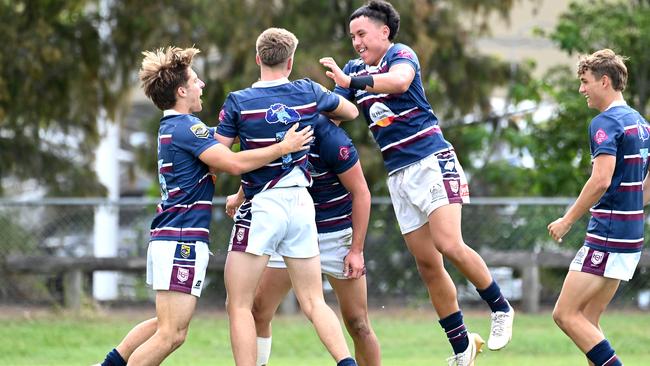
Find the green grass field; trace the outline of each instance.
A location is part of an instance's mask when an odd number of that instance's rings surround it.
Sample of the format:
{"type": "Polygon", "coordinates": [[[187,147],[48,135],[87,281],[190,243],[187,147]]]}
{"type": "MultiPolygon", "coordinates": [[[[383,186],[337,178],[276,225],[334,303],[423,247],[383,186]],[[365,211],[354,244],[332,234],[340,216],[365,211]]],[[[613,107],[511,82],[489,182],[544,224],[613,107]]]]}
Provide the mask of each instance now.
{"type": "MultiPolygon", "coordinates": [[[[88,365],[102,360],[105,355],[135,323],[148,317],[150,313],[139,311],[118,311],[77,315],[40,312],[23,312],[15,310],[0,313],[0,366],[21,365],[88,365]]],[[[432,311],[425,310],[376,310],[371,313],[372,322],[381,343],[384,365],[417,366],[446,365],[445,359],[451,351],[432,311]]],[[[484,351],[476,365],[511,366],[541,365],[552,366],[586,365],[581,352],[555,327],[549,313],[537,315],[518,315],[515,324],[514,340],[506,349],[499,352],[484,351]]],[[[201,312],[194,318],[186,344],[166,360],[165,365],[233,365],[229,346],[227,318],[221,312],[201,312]]],[[[271,366],[330,366],[334,364],[318,340],[309,323],[302,316],[279,316],[274,322],[274,339],[271,366]]],[[[602,325],[626,366],[650,365],[650,314],[612,312],[605,315],[602,325]]],[[[489,322],[486,313],[473,313],[465,316],[469,329],[487,336],[489,322]]]]}

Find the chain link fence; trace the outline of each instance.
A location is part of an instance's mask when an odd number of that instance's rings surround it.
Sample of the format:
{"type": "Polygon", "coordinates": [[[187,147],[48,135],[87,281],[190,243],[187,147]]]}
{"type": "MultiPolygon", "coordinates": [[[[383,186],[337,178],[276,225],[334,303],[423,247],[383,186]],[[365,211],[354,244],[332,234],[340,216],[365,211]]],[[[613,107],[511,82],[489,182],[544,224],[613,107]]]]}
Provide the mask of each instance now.
{"type": "MultiPolygon", "coordinates": [[[[0,283],[0,303],[24,305],[59,305],[62,301],[65,277],[61,273],[41,274],[26,274],[8,270],[7,266],[12,256],[46,256],[71,258],[93,256],[94,224],[95,211],[102,206],[114,210],[118,217],[118,257],[146,257],[150,223],[158,200],[137,198],[110,202],[103,199],[50,199],[34,201],[0,200],[0,273],[3,279],[0,283]]],[[[583,242],[587,217],[576,223],[560,247],[549,238],[546,225],[564,213],[572,198],[474,198],[472,203],[463,208],[463,233],[465,241],[477,251],[485,253],[500,251],[575,251],[583,242]]],[[[364,252],[368,274],[368,293],[370,305],[429,306],[426,290],[421,282],[413,258],[407,250],[399,231],[389,198],[373,198],[370,223],[364,252]]],[[[613,307],[649,309],[650,304],[650,275],[646,267],[640,266],[631,282],[622,284],[612,303],[613,307]]],[[[122,303],[152,302],[154,293],[144,284],[144,271],[132,273],[121,273],[118,277],[118,296],[115,301],[122,303]]],[[[211,231],[211,250],[217,255],[225,255],[233,221],[223,213],[224,198],[215,198],[211,231]]],[[[556,299],[568,267],[568,262],[555,268],[541,267],[539,272],[540,304],[551,306],[556,299]]],[[[494,275],[499,281],[506,295],[516,302],[522,298],[522,273],[516,268],[490,266],[494,275]]],[[[222,307],[225,299],[222,272],[210,270],[202,296],[201,306],[222,307]]],[[[447,267],[458,288],[459,298],[464,306],[481,303],[474,289],[449,262],[447,267]]],[[[91,301],[92,275],[84,274],[83,284],[87,300],[91,301]]]]}

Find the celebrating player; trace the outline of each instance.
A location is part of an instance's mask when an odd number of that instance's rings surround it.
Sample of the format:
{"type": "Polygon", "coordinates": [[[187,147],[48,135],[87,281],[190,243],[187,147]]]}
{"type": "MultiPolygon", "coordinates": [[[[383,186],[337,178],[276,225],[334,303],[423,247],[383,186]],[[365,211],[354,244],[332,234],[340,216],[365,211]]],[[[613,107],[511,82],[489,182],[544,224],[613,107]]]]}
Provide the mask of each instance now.
{"type": "MultiPolygon", "coordinates": [[[[309,153],[313,184],[308,190],[314,201],[322,272],[326,275],[337,296],[345,325],[355,345],[355,356],[359,365],[366,366],[381,365],[379,344],[369,321],[367,303],[367,292],[363,251],[370,212],[370,194],[361,168],[356,149],[344,131],[322,115],[315,125],[315,141],[309,153]]],[[[267,365],[271,353],[271,321],[279,305],[291,287],[291,282],[282,257],[273,254],[268,264],[255,297],[253,312],[258,338],[258,366],[267,365]]],[[[241,203],[240,198],[234,195],[229,197],[227,207],[233,209],[241,203]]]]}
{"type": "Polygon", "coordinates": [[[309,150],[312,132],[308,128],[296,133],[298,125],[294,123],[282,142],[261,149],[234,153],[214,139],[214,131],[191,114],[202,110],[201,96],[204,83],[191,67],[193,58],[200,50],[193,48],[181,49],[174,46],[150,52],[145,52],[139,76],[146,94],[163,113],[158,134],[158,171],[162,199],[152,223],[147,259],[147,281],[156,291],[156,317],[138,324],[115,349],[108,353],[102,366],[130,365],[158,365],[184,342],[195,307],[202,290],[209,257],[209,225],[211,220],[214,186],[209,169],[221,171],[236,175],[259,168],[289,153],[309,150]]]}
{"type": "Polygon", "coordinates": [[[437,120],[424,94],[418,59],[413,50],[404,44],[393,43],[399,29],[400,18],[393,6],[385,1],[371,1],[351,13],[349,26],[352,43],[360,58],[348,62],[342,71],[330,56],[319,60],[329,70],[325,73],[336,82],[335,92],[349,99],[354,99],[362,108],[370,129],[380,147],[388,175],[388,187],[401,231],[408,248],[415,258],[420,275],[428,290],[431,300],[454,351],[454,355],[448,359],[449,365],[471,365],[484,342],[479,335],[467,332],[457,300],[456,288],[443,265],[443,257],[449,259],[476,287],[480,295],[492,309],[492,320],[488,348],[495,350],[505,347],[511,339],[514,311],[502,294],[482,258],[471,248],[464,243],[461,232],[461,204],[469,201],[469,190],[464,174],[451,144],[444,139],[437,120]]]}
{"type": "MultiPolygon", "coordinates": [[[[348,349],[337,317],[324,301],[322,287],[318,244],[313,201],[306,188],[311,184],[311,177],[307,169],[307,153],[288,154],[274,162],[242,176],[240,193],[246,198],[236,214],[225,270],[225,280],[228,299],[227,306],[233,355],[238,366],[254,366],[256,361],[256,333],[252,309],[256,290],[271,253],[277,253],[283,257],[302,310],[313,324],[321,340],[339,366],[357,365],[348,349]]],[[[217,128],[217,140],[229,147],[238,136],[243,150],[253,150],[281,140],[292,123],[299,122],[301,126],[311,126],[321,111],[336,119],[347,120],[357,117],[358,111],[354,105],[309,79],[303,79],[292,82],[288,80],[293,64],[294,54],[298,41],[292,33],[284,29],[269,28],[259,36],[256,43],[256,61],[260,67],[261,79],[250,87],[229,94],[219,115],[220,123],[217,128]]]]}

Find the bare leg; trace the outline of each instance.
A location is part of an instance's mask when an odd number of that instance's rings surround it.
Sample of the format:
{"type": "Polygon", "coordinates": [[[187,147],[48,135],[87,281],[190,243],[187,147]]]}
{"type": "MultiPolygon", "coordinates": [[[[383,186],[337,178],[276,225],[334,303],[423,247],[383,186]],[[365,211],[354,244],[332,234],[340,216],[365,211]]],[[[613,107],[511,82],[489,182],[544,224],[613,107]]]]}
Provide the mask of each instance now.
{"type": "Polygon", "coordinates": [[[368,314],[366,277],[364,276],[358,279],[337,279],[328,276],[328,280],[334,289],[339,303],[344,322],[349,333],[353,340],[355,348],[355,357],[359,366],[377,366],[381,365],[381,359],[380,346],[376,336],[370,324],[368,314]]]}
{"type": "Polygon", "coordinates": [[[460,310],[457,301],[456,288],[451,278],[444,267],[442,254],[435,247],[429,228],[425,225],[414,231],[404,235],[405,242],[409,250],[415,259],[420,276],[422,280],[427,288],[431,302],[439,318],[444,318],[460,310]]]}
{"type": "Polygon", "coordinates": [[[176,349],[181,346],[185,339],[187,334],[190,321],[194,312],[197,301],[197,297],[184,293],[169,291],[157,291],[156,300],[156,309],[158,324],[156,332],[145,342],[137,348],[129,358],[129,365],[133,366],[152,365],[159,365],[170,354],[176,349]]]}
{"type": "Polygon", "coordinates": [[[255,324],[252,313],[253,302],[257,287],[268,260],[269,256],[257,256],[247,253],[230,251],[227,257],[224,277],[228,298],[226,306],[229,318],[231,343],[235,364],[239,366],[255,366],[257,355],[256,351],[257,347],[256,342],[255,324]]]}
{"type": "Polygon", "coordinates": [[[137,348],[145,342],[155,334],[157,327],[157,318],[152,318],[142,322],[137,325],[130,331],[116,348],[124,360],[128,361],[131,355],[135,350],[137,348]]]}
{"type": "Polygon", "coordinates": [[[567,275],[553,313],[553,318],[557,324],[585,354],[605,338],[598,325],[593,323],[595,313],[602,312],[610,301],[621,281],[575,271],[569,271],[567,275]],[[584,311],[589,307],[591,314],[589,319],[584,311]]]}
{"type": "Polygon", "coordinates": [[[462,206],[459,204],[450,204],[438,208],[431,213],[429,217],[429,225],[431,236],[436,248],[443,256],[451,261],[457,269],[461,271],[465,277],[479,289],[486,289],[492,282],[492,278],[487,266],[478,253],[464,243],[462,236],[461,225],[461,212],[462,206]]]}
{"type": "Polygon", "coordinates": [[[337,316],[325,302],[322,287],[320,260],[319,255],[311,258],[302,259],[285,257],[284,259],[289,271],[294,290],[303,312],[312,323],[319,337],[334,359],[337,362],[350,356],[350,352],[348,348],[337,316]]]}
{"type": "Polygon", "coordinates": [[[267,267],[264,272],[255,296],[252,313],[255,321],[257,336],[267,338],[272,336],[271,322],[280,304],[291,288],[291,281],[289,273],[286,269],[272,268],[267,267]]]}

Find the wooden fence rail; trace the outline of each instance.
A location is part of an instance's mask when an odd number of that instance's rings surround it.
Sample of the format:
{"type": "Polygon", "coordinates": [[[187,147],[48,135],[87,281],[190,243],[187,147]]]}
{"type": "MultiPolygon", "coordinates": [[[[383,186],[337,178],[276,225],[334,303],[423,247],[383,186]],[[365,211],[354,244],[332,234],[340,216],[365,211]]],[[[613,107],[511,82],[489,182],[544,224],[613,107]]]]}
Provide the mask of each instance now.
{"type": "MultiPolygon", "coordinates": [[[[86,257],[24,256],[11,255],[5,259],[4,267],[9,273],[24,274],[62,274],[64,290],[64,308],[79,309],[83,295],[83,274],[99,270],[129,272],[144,272],[146,268],[146,258],[136,257],[122,257],[108,258],[86,257]]],[[[569,264],[575,255],[575,251],[550,252],[546,251],[537,252],[520,250],[507,251],[482,250],[481,255],[489,267],[501,266],[514,268],[522,274],[522,311],[531,313],[538,312],[540,308],[540,295],[541,287],[539,273],[540,268],[568,268],[569,264]]],[[[208,271],[223,272],[225,263],[225,254],[211,256],[208,271]]],[[[638,267],[650,267],[650,253],[643,253],[638,267]]]]}

